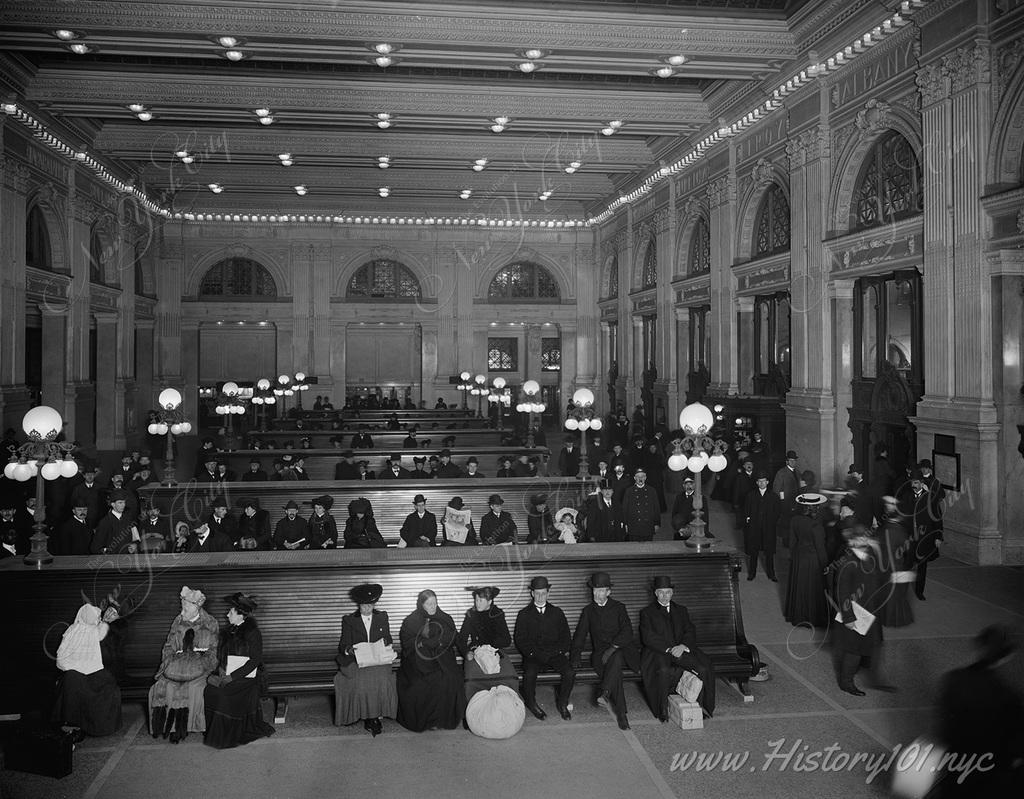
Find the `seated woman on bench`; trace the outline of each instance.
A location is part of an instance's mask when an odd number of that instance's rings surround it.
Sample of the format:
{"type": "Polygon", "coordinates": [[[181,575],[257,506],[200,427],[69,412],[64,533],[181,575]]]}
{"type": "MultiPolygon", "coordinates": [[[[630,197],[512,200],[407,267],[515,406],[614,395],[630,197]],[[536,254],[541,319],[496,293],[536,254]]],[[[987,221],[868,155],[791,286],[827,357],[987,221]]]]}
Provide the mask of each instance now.
{"type": "Polygon", "coordinates": [[[458,648],[464,659],[465,691],[467,702],[479,691],[485,691],[498,685],[506,685],[517,692],[519,680],[505,650],[510,647],[512,642],[504,611],[492,603],[501,590],[497,586],[467,587],[473,593],[474,606],[466,612],[458,638],[458,648]]]}

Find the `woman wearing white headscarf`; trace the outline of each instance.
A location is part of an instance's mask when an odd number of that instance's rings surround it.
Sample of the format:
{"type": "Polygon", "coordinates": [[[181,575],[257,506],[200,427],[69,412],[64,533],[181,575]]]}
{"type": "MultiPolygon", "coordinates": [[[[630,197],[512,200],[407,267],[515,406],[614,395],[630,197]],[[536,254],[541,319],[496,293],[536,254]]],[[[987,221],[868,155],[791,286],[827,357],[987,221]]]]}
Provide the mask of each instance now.
{"type": "MultiPolygon", "coordinates": [[[[106,736],[117,732],[121,725],[121,692],[113,676],[104,666],[101,654],[100,643],[108,632],[108,623],[101,619],[100,609],[90,604],[85,604],[79,610],[74,622],[65,632],[57,653],[57,666],[63,672],[57,703],[54,709],[54,720],[75,731],[92,736],[106,736]]],[[[116,609],[107,611],[116,615],[116,609]]]]}
{"type": "Polygon", "coordinates": [[[162,652],[161,665],[149,693],[150,731],[154,738],[161,735],[175,743],[185,738],[189,732],[206,732],[204,696],[207,678],[218,666],[217,652],[219,629],[217,621],[203,609],[206,598],[202,591],[183,586],[180,593],[181,611],[172,622],[162,652]]]}

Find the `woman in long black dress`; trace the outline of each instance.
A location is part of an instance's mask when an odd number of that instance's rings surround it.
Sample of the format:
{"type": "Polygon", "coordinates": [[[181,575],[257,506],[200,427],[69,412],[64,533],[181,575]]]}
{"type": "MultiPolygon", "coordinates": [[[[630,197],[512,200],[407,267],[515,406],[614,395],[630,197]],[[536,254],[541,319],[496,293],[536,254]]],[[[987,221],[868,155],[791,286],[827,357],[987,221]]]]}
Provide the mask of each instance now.
{"type": "Polygon", "coordinates": [[[262,659],[262,637],[253,615],[257,607],[255,599],[240,592],[224,597],[230,606],[227,612],[228,627],[222,632],[218,648],[219,667],[218,673],[210,677],[204,695],[206,719],[206,732],[203,743],[218,749],[231,748],[275,733],[273,726],[264,721],[259,699],[266,694],[267,679],[262,659]]]}
{"type": "Polygon", "coordinates": [[[101,652],[101,642],[107,635],[110,621],[116,618],[116,610],[108,610],[105,617],[101,619],[101,609],[86,603],[79,609],[74,622],[64,633],[57,654],[57,666],[63,672],[58,700],[53,712],[54,722],[61,724],[79,740],[85,735],[104,736],[115,734],[121,726],[121,693],[113,675],[104,665],[101,652]]]}
{"type": "Polygon", "coordinates": [[[383,732],[382,718],[395,718],[398,702],[394,677],[391,664],[360,665],[355,652],[359,645],[381,641],[387,648],[393,645],[388,614],[374,608],[384,589],[378,584],[360,584],[351,589],[350,595],[358,607],[356,611],[343,617],[339,653],[336,658],[340,668],[334,679],[336,700],[334,722],[336,726],[352,724],[363,718],[365,729],[375,737],[383,732]]]}
{"type": "Polygon", "coordinates": [[[797,507],[802,511],[792,517],[790,524],[791,539],[793,543],[791,563],[784,610],[785,619],[793,625],[808,624],[817,627],[827,626],[829,616],[825,590],[824,571],[828,563],[825,545],[825,534],[819,511],[828,501],[825,496],[817,493],[802,493],[796,497],[797,507]]]}
{"type": "Polygon", "coordinates": [[[518,678],[505,650],[511,646],[511,638],[504,611],[492,603],[494,599],[500,592],[500,588],[492,586],[466,588],[473,593],[474,607],[467,611],[458,638],[458,648],[464,659],[465,694],[468,702],[477,691],[488,690],[498,685],[506,685],[518,691],[518,678]],[[496,659],[498,670],[492,671],[496,659]]]}
{"type": "Polygon", "coordinates": [[[397,721],[409,730],[419,732],[433,728],[454,729],[460,725],[466,704],[463,688],[463,675],[456,662],[455,651],[457,632],[453,619],[438,607],[436,594],[430,589],[419,592],[417,600],[417,609],[403,621],[400,634],[402,653],[402,664],[397,681],[399,704],[397,721]]]}
{"type": "Polygon", "coordinates": [[[371,503],[365,497],[360,497],[348,503],[349,516],[346,522],[343,535],[344,541],[344,548],[385,548],[386,544],[377,527],[371,503]]]}

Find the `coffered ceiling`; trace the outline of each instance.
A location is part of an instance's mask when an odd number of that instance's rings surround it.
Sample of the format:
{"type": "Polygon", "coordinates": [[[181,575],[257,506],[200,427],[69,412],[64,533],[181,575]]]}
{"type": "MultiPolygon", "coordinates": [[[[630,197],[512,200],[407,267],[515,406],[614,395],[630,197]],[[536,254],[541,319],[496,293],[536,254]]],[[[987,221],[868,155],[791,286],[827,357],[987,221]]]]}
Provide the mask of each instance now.
{"type": "Polygon", "coordinates": [[[658,164],[657,153],[706,129],[713,120],[707,99],[711,93],[771,76],[798,55],[786,18],[802,0],[626,0],[419,2],[329,0],[159,3],[136,0],[85,2],[28,0],[0,5],[0,55],[11,68],[7,91],[41,118],[53,120],[123,177],[141,177],[150,196],[176,211],[211,212],[521,215],[579,219],[600,208],[618,191],[658,164]]]}

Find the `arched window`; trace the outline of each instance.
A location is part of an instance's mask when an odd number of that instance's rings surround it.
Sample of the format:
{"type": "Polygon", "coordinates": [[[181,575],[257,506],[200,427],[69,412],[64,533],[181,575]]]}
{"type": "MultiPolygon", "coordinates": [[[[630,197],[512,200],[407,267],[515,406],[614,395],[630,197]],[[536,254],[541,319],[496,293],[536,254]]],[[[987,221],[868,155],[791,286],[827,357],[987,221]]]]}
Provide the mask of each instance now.
{"type": "Polygon", "coordinates": [[[48,228],[43,214],[39,206],[33,206],[28,213],[26,223],[26,249],[25,260],[27,265],[39,269],[52,270],[52,258],[48,228]]]}
{"type": "Polygon", "coordinates": [[[103,244],[98,234],[95,230],[90,233],[89,256],[89,274],[90,282],[102,285],[104,282],[103,261],[103,244]]]}
{"type": "Polygon", "coordinates": [[[694,227],[690,243],[687,274],[695,274],[709,271],[711,266],[710,257],[710,233],[708,221],[705,216],[699,216],[694,227]]]}
{"type": "Polygon", "coordinates": [[[641,278],[641,289],[647,289],[655,287],[657,283],[657,253],[655,239],[652,237],[647,246],[644,257],[641,278]]]}
{"type": "Polygon", "coordinates": [[[250,299],[260,297],[277,297],[277,288],[273,278],[267,269],[257,262],[246,258],[228,258],[217,263],[209,269],[202,281],[200,288],[200,296],[219,299],[228,298],[250,299]]]}
{"type": "Polygon", "coordinates": [[[757,215],[754,257],[785,251],[790,248],[790,208],[784,193],[779,185],[773,183],[766,193],[757,215]]]}
{"type": "Polygon", "coordinates": [[[516,262],[501,269],[492,280],[488,292],[488,300],[493,301],[557,301],[560,296],[557,283],[545,268],[532,262],[516,262]]]}
{"type": "Polygon", "coordinates": [[[397,261],[385,259],[376,259],[365,264],[358,269],[349,282],[346,294],[348,297],[382,299],[414,299],[422,296],[419,282],[413,273],[405,266],[397,261]]]}
{"type": "Polygon", "coordinates": [[[851,213],[851,228],[857,230],[878,226],[921,213],[923,206],[923,190],[921,166],[909,142],[899,132],[891,131],[877,142],[868,156],[856,188],[851,213]]]}
{"type": "Polygon", "coordinates": [[[607,266],[607,291],[604,299],[609,299],[618,297],[619,289],[619,277],[618,273],[619,269],[617,255],[613,255],[607,266]]]}

